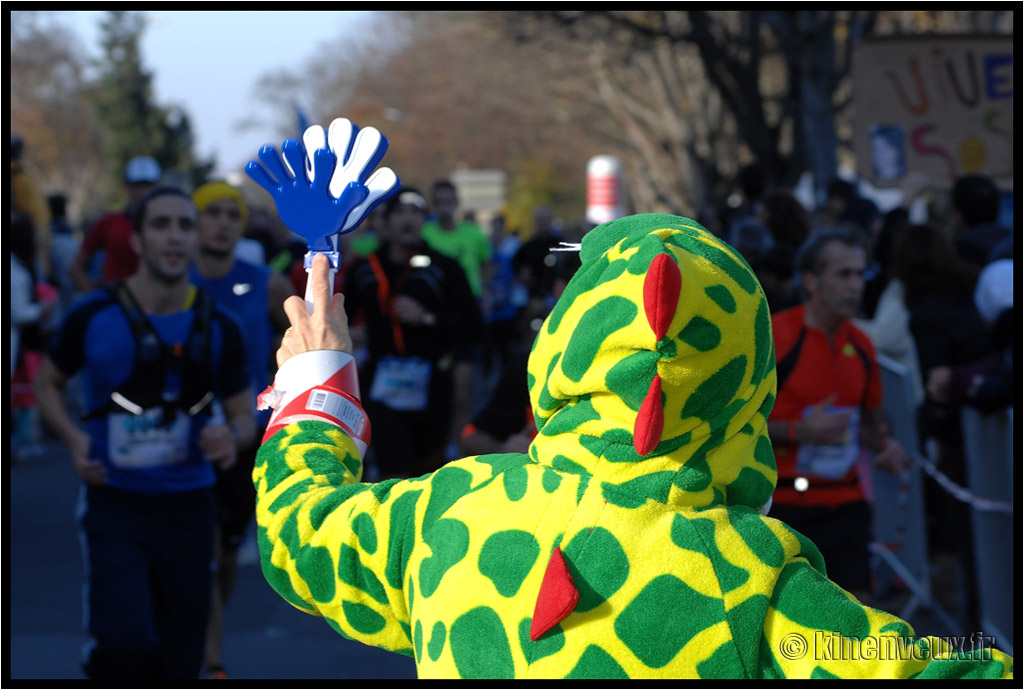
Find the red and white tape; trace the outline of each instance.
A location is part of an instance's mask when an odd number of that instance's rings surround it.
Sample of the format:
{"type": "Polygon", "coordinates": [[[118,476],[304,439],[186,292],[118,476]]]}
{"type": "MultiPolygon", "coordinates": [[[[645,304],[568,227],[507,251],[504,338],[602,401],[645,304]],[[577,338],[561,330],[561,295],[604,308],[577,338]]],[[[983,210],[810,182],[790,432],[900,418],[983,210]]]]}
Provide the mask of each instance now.
{"type": "Polygon", "coordinates": [[[357,366],[353,357],[343,351],[321,350],[303,353],[290,358],[281,366],[272,385],[260,394],[258,400],[259,409],[274,409],[263,438],[264,443],[283,427],[300,421],[316,419],[336,425],[352,438],[363,458],[370,440],[370,422],[360,403],[357,366]]]}

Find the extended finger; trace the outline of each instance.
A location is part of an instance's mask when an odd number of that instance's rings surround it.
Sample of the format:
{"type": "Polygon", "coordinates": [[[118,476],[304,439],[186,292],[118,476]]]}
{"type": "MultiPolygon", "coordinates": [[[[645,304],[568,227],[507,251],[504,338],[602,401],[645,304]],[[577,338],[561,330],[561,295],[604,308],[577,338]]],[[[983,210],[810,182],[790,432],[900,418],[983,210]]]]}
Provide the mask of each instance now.
{"type": "Polygon", "coordinates": [[[292,295],[287,298],[283,304],[284,311],[291,325],[288,330],[289,332],[293,328],[299,328],[301,324],[305,323],[309,318],[305,300],[297,295],[292,295]]]}
{"type": "Polygon", "coordinates": [[[313,310],[313,318],[316,323],[323,324],[327,319],[333,288],[330,277],[330,262],[327,256],[323,254],[317,254],[313,256],[311,270],[309,278],[312,284],[313,310]]]}
{"type": "Polygon", "coordinates": [[[354,348],[352,338],[347,325],[348,321],[347,314],[344,307],[344,294],[338,293],[332,296],[331,308],[332,310],[332,322],[338,327],[334,330],[342,341],[339,346],[342,350],[351,354],[354,348]]]}
{"type": "MultiPolygon", "coordinates": [[[[308,127],[303,134],[302,139],[307,154],[310,154],[318,149],[327,148],[327,137],[323,128],[319,124],[315,124],[308,127]]],[[[307,179],[312,182],[315,178],[315,172],[311,155],[307,155],[306,159],[306,167],[307,179]]]]}
{"type": "Polygon", "coordinates": [[[272,195],[281,188],[281,184],[272,178],[265,168],[256,161],[250,161],[246,164],[245,171],[249,176],[252,179],[272,195]]]}
{"type": "Polygon", "coordinates": [[[356,134],[360,130],[351,121],[346,118],[336,118],[329,126],[327,137],[330,150],[336,155],[339,163],[344,163],[348,161],[349,157],[356,134]]]}
{"type": "Polygon", "coordinates": [[[285,163],[288,167],[291,174],[288,179],[298,177],[299,173],[305,169],[305,165],[304,161],[305,151],[302,145],[298,140],[289,138],[284,141],[282,145],[282,151],[285,163]]]}
{"type": "Polygon", "coordinates": [[[331,307],[334,314],[342,323],[346,325],[346,331],[348,321],[347,312],[344,305],[345,303],[344,293],[337,293],[332,295],[331,307]]]}
{"type": "Polygon", "coordinates": [[[338,232],[346,232],[354,228],[358,223],[354,224],[348,221],[351,218],[355,208],[358,208],[368,195],[369,191],[363,184],[354,181],[346,185],[336,203],[339,208],[344,209],[350,209],[343,220],[338,232]]]}
{"type": "MultiPolygon", "coordinates": [[[[391,168],[381,168],[373,173],[366,182],[367,196],[361,203],[350,211],[344,222],[343,231],[349,230],[358,226],[375,206],[393,194],[400,188],[401,181],[391,168]]],[[[336,190],[332,188],[331,193],[336,195],[336,190]]]]}
{"type": "Polygon", "coordinates": [[[282,186],[290,180],[293,176],[288,174],[285,169],[280,154],[277,149],[269,145],[265,145],[259,149],[258,156],[260,160],[272,176],[278,180],[278,186],[282,186]]]}
{"type": "Polygon", "coordinates": [[[346,164],[353,167],[357,171],[359,181],[364,182],[386,153],[388,146],[386,138],[374,127],[368,127],[361,130],[356,138],[351,154],[346,164]]]}
{"type": "Polygon", "coordinates": [[[336,167],[337,156],[330,150],[323,148],[312,151],[313,167],[315,172],[312,187],[322,191],[326,190],[332,174],[336,167]]]}
{"type": "Polygon", "coordinates": [[[346,184],[353,181],[364,182],[370,173],[387,151],[387,142],[376,128],[370,127],[360,130],[353,126],[350,137],[355,134],[354,138],[347,145],[343,156],[339,149],[344,136],[344,126],[339,126],[338,142],[332,141],[331,147],[338,156],[339,166],[331,182],[330,192],[337,198],[346,184]]]}

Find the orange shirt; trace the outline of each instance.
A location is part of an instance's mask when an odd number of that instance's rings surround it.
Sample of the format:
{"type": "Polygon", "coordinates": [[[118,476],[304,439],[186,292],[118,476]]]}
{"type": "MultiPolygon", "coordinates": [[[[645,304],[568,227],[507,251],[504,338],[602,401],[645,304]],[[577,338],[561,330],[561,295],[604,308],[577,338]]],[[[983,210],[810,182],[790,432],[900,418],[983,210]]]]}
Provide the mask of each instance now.
{"type": "MultiPolygon", "coordinates": [[[[779,379],[777,398],[770,417],[774,421],[798,421],[808,407],[822,403],[832,396],[836,396],[831,405],[838,407],[859,407],[862,413],[876,409],[882,402],[881,376],[870,338],[846,319],[831,339],[823,330],[805,324],[806,308],[802,305],[775,314],[772,319],[779,379]]],[[[835,506],[863,499],[864,495],[855,466],[843,478],[833,481],[808,476],[809,486],[805,492],[793,489],[793,480],[799,475],[796,470],[796,446],[773,438],[779,481],[773,499],[777,504],[801,506],[824,505],[835,506]]]]}

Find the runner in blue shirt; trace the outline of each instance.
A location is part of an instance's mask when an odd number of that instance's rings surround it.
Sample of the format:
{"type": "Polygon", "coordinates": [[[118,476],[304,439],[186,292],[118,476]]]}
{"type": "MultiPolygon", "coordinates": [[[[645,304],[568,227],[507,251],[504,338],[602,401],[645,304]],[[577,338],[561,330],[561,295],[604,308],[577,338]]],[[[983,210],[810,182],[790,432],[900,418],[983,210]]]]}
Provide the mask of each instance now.
{"type": "Polygon", "coordinates": [[[216,181],[200,186],[192,196],[198,210],[199,251],[190,273],[191,281],[211,294],[215,302],[235,316],[244,330],[253,395],[252,410],[258,433],[250,444],[239,448],[238,461],[225,471],[219,471],[216,488],[218,512],[217,566],[215,576],[206,654],[206,677],[228,678],[221,656],[224,608],[237,578],[238,553],[255,508],[255,493],[251,477],[259,440],[269,419],[270,410],[257,411],[255,396],[270,384],[271,353],[276,347],[275,341],[289,324],[282,303],[295,292],[285,276],[264,265],[255,265],[237,257],[235,251],[246,225],[247,208],[241,192],[225,182],[216,181]]]}
{"type": "Polygon", "coordinates": [[[249,379],[241,331],[235,319],[189,282],[189,269],[198,248],[196,207],[183,191],[165,186],[149,193],[136,208],[132,242],[140,258],[139,270],[127,279],[89,294],[71,309],[54,340],[37,377],[36,396],[45,420],[70,450],[73,468],[83,480],[79,511],[86,576],[85,621],[90,638],[82,659],[89,678],[199,678],[210,598],[215,519],[215,467],[227,468],[235,462],[237,448],[255,438],[249,379]],[[61,396],[67,380],[80,372],[84,379],[85,430],[72,419],[61,396]]]}

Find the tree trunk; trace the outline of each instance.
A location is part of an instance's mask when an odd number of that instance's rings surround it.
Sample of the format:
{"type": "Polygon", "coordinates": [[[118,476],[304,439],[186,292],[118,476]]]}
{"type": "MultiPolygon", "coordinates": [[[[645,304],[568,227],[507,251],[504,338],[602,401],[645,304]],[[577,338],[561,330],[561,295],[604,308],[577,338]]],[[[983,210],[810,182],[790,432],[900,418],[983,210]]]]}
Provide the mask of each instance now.
{"type": "Polygon", "coordinates": [[[835,110],[832,99],[836,83],[836,51],[834,35],[835,23],[833,13],[800,12],[800,63],[799,113],[806,145],[816,204],[823,201],[827,187],[837,174],[837,154],[838,142],[835,125],[835,110]]]}

